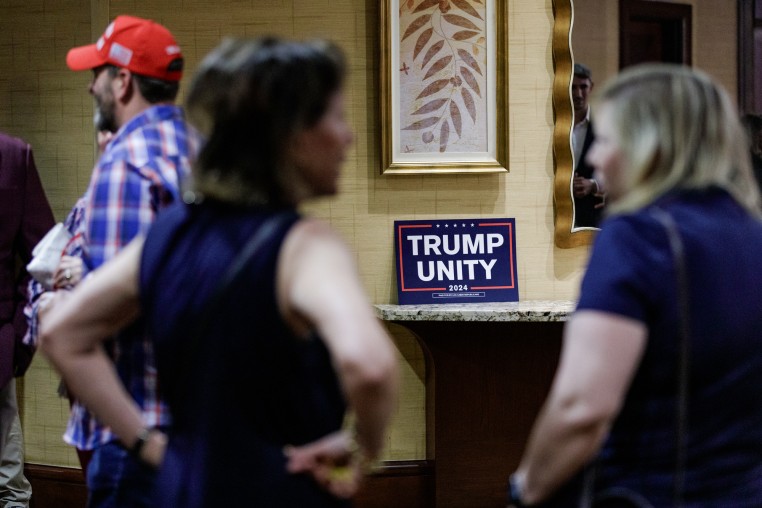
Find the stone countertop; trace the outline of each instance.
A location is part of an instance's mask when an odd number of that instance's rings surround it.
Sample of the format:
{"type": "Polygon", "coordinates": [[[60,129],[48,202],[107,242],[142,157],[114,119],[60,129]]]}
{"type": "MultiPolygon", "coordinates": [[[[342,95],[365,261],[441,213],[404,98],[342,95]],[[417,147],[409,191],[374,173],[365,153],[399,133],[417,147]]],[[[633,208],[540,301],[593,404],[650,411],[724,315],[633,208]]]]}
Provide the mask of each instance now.
{"type": "Polygon", "coordinates": [[[565,321],[575,308],[575,302],[571,301],[528,301],[497,303],[404,305],[378,304],[374,305],[376,316],[385,321],[467,321],[527,322],[556,322],[565,321]]]}

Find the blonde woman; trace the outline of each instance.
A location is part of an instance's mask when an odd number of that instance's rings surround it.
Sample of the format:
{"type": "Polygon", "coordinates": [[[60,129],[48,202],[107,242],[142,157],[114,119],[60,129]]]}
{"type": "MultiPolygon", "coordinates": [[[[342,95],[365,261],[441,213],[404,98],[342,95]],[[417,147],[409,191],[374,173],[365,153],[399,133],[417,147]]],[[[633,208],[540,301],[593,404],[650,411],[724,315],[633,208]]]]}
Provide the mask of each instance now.
{"type": "Polygon", "coordinates": [[[157,483],[157,507],[344,507],[356,489],[360,465],[378,456],[396,396],[396,357],[392,343],[367,302],[349,248],[326,224],[302,217],[295,208],[307,198],[335,194],[340,167],[354,138],[344,117],[344,59],[337,47],[323,42],[301,43],[271,39],[227,40],[201,63],[188,96],[188,115],[208,139],[193,170],[194,186],[184,203],[165,212],[143,241],[136,241],[77,288],[67,300],[42,317],[42,346],[75,394],[118,435],[126,448],[148,465],[161,466],[157,483]],[[169,430],[147,428],[103,355],[102,340],[124,325],[140,326],[139,315],[153,338],[160,387],[174,418],[169,430]],[[219,285],[248,244],[258,247],[222,290],[219,285]],[[346,410],[354,413],[355,426],[342,428],[346,410]]]}
{"type": "Polygon", "coordinates": [[[509,504],[516,506],[578,506],[584,477],[600,506],[722,506],[749,507],[762,505],[762,271],[762,228],[759,197],[749,165],[748,151],[737,114],[726,93],[703,72],[666,64],[631,68],[606,85],[596,100],[596,141],[588,158],[609,194],[608,216],[595,242],[576,311],[565,328],[562,356],[551,392],[535,425],[520,466],[509,480],[509,504]],[[677,428],[681,318],[689,320],[686,420],[682,432],[677,428]],[[684,250],[683,261],[677,260],[660,214],[671,217],[684,250]],[[688,312],[680,310],[679,265],[686,269],[688,312]],[[685,460],[678,465],[678,448],[685,452],[685,460]],[[582,474],[587,463],[596,475],[582,474]],[[684,446],[678,446],[679,434],[686,440],[684,446]]]}

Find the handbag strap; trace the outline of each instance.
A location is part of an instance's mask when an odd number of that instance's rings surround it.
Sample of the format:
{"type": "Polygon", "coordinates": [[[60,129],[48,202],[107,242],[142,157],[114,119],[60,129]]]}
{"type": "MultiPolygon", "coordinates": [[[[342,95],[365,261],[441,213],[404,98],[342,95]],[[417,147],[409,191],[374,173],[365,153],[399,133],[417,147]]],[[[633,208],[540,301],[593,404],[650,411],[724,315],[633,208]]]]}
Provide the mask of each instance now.
{"type": "MultiPolygon", "coordinates": [[[[677,508],[683,506],[684,499],[686,453],[688,425],[688,403],[690,352],[690,314],[687,269],[686,269],[684,244],[673,216],[661,208],[656,207],[651,210],[651,214],[664,228],[667,235],[677,281],[679,329],[679,337],[677,367],[677,378],[675,416],[675,469],[673,489],[673,506],[677,508]]],[[[595,464],[588,469],[583,478],[583,484],[580,502],[580,507],[591,507],[595,505],[594,484],[596,480],[598,464],[595,464]]]]}
{"type": "Polygon", "coordinates": [[[683,498],[685,483],[685,470],[688,426],[688,404],[690,353],[690,313],[688,283],[684,245],[676,223],[672,215],[658,207],[653,209],[652,214],[666,230],[671,251],[677,280],[679,327],[680,339],[678,353],[677,393],[676,410],[676,448],[674,490],[674,506],[679,507],[683,505],[683,498]]]}

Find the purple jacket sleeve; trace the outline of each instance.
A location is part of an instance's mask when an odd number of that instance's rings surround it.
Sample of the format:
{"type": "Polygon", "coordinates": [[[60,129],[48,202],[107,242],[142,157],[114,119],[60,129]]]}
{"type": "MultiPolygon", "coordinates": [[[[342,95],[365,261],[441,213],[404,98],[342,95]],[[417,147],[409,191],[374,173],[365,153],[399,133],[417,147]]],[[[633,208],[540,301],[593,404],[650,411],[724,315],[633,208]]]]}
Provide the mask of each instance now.
{"type": "MultiPolygon", "coordinates": [[[[31,148],[28,144],[26,149],[24,173],[25,177],[23,203],[23,209],[20,226],[16,241],[16,251],[25,265],[30,261],[33,248],[54,224],[54,218],[49,204],[45,195],[33,157],[31,148]]],[[[29,281],[29,276],[25,269],[22,269],[16,282],[16,294],[13,323],[15,336],[20,340],[25,334],[27,327],[27,323],[24,311],[28,296],[27,290],[29,281]]]]}

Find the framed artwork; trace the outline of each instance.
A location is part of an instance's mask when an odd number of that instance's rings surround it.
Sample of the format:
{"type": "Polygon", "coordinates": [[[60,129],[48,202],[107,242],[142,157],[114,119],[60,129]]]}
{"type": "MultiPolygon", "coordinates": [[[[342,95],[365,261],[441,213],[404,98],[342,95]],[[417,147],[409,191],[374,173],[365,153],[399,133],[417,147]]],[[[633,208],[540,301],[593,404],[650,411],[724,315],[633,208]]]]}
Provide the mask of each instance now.
{"type": "Polygon", "coordinates": [[[382,173],[392,174],[498,172],[508,170],[507,0],[381,0],[381,70],[380,74],[382,173]]]}

